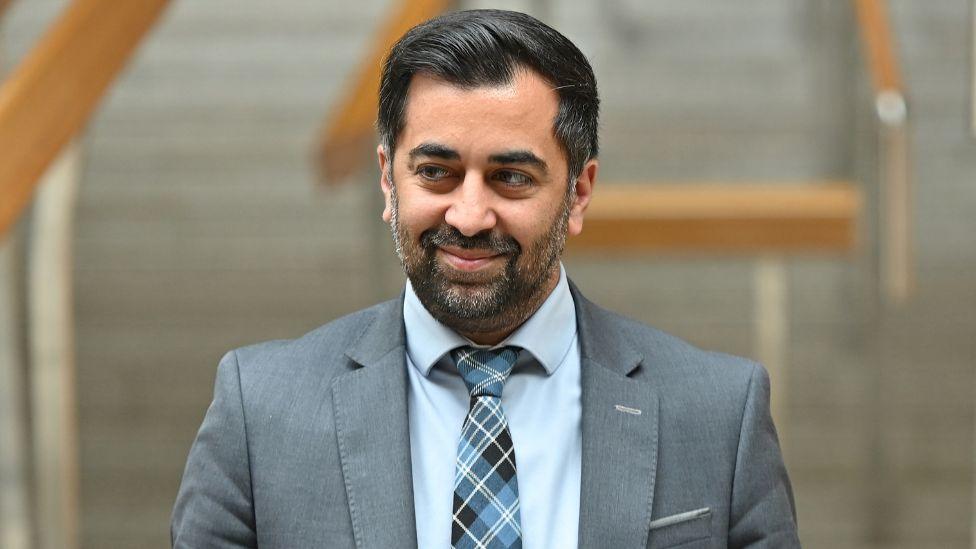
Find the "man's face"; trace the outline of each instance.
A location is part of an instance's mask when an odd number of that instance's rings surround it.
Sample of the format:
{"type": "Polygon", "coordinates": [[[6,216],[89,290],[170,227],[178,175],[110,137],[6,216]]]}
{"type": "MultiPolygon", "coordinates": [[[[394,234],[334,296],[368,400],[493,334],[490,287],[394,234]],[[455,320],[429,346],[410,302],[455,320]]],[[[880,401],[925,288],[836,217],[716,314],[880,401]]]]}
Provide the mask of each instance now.
{"type": "Polygon", "coordinates": [[[566,158],[552,131],[559,97],[545,81],[530,71],[519,71],[510,85],[464,89],[424,75],[415,75],[410,86],[403,130],[399,136],[392,166],[381,146],[378,151],[386,204],[382,218],[391,224],[398,255],[419,299],[435,318],[478,343],[495,343],[519,326],[539,306],[558,281],[558,262],[567,234],[579,234],[596,171],[596,161],[590,161],[569,189],[566,158]]]}

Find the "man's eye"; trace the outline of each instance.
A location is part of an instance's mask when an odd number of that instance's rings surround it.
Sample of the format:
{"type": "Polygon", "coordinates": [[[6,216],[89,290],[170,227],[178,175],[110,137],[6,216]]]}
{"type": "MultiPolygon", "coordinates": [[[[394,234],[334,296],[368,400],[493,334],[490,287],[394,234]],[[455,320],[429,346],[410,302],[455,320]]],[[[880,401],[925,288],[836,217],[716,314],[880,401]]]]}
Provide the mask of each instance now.
{"type": "Polygon", "coordinates": [[[416,171],[416,174],[425,180],[436,181],[443,179],[449,176],[449,171],[441,167],[429,165],[419,167],[416,171]]]}
{"type": "Polygon", "coordinates": [[[494,178],[509,186],[516,187],[526,186],[532,183],[532,178],[525,174],[520,172],[507,170],[500,170],[494,174],[494,178]]]}

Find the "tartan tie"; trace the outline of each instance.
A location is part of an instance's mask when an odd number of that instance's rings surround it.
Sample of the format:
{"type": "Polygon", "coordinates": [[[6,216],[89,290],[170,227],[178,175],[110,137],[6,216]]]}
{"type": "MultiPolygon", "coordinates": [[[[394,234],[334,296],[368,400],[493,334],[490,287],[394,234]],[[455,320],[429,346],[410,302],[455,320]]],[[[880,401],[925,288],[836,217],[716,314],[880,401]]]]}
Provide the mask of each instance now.
{"type": "Polygon", "coordinates": [[[509,549],[522,547],[518,491],[514,450],[507,421],[501,406],[502,389],[518,355],[518,348],[507,347],[496,351],[463,347],[452,351],[456,365],[471,395],[469,411],[463,425],[457,453],[453,509],[452,546],[456,549],[509,549]]]}

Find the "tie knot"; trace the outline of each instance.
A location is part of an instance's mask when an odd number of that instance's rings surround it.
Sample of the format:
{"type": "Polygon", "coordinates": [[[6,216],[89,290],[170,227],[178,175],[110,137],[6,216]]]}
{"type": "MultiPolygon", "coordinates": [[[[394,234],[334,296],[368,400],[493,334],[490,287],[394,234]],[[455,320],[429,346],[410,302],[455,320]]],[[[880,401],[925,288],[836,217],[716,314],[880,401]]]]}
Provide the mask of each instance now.
{"type": "Polygon", "coordinates": [[[494,350],[488,350],[469,347],[460,347],[451,352],[460,373],[472,397],[486,396],[501,397],[504,384],[514,365],[520,350],[512,346],[494,350]]]}

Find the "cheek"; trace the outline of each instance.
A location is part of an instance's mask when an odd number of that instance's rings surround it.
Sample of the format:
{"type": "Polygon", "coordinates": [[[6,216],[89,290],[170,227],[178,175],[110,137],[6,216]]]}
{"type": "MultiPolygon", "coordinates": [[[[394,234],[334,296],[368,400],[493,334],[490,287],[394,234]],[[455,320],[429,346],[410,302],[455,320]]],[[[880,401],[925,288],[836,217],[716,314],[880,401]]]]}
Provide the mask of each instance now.
{"type": "Polygon", "coordinates": [[[401,192],[398,196],[398,220],[401,225],[408,229],[410,233],[418,237],[424,231],[430,228],[439,226],[443,221],[447,207],[428,197],[401,192]]]}
{"type": "Polygon", "coordinates": [[[529,249],[543,237],[548,232],[550,225],[550,212],[541,212],[536,209],[523,209],[509,213],[503,231],[515,239],[525,250],[529,249]]]}

